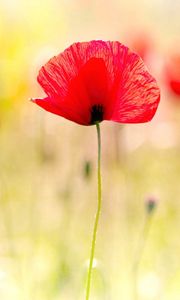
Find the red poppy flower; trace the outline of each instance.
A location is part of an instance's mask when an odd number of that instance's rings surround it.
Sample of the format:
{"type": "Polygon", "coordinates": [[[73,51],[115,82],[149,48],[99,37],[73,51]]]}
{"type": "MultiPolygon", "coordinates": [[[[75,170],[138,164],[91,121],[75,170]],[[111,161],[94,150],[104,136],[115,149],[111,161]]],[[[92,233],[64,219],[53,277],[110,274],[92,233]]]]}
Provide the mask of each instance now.
{"type": "Polygon", "coordinates": [[[110,120],[122,123],[138,123],[150,121],[155,114],[160,98],[160,91],[154,78],[150,75],[141,58],[136,54],[132,52],[125,46],[118,42],[91,41],[89,42],[75,43],[60,54],[54,57],[46,64],[41,68],[37,79],[47,95],[45,99],[33,99],[34,102],[46,110],[82,125],[91,125],[104,120],[110,120]]]}
{"type": "Polygon", "coordinates": [[[166,71],[166,76],[167,82],[170,88],[176,95],[180,96],[180,55],[175,55],[170,58],[168,64],[167,62],[166,71]]]}

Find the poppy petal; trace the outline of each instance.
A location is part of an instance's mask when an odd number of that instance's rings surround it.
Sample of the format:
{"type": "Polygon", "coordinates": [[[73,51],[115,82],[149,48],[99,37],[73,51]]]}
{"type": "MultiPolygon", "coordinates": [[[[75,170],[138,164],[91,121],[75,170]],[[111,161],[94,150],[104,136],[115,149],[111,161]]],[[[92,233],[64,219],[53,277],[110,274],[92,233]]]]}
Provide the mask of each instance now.
{"type": "Polygon", "coordinates": [[[129,53],[126,59],[126,64],[121,75],[121,79],[119,81],[116,86],[116,101],[114,106],[114,110],[112,115],[111,120],[118,122],[125,123],[141,123],[150,121],[154,115],[157,109],[159,103],[160,97],[160,93],[159,89],[155,80],[149,73],[141,58],[135,53],[129,52],[129,53]]]}
{"type": "Polygon", "coordinates": [[[76,112],[75,112],[71,110],[69,111],[62,107],[61,109],[57,106],[56,101],[53,101],[52,98],[48,97],[47,97],[43,99],[31,99],[31,101],[35,103],[39,106],[47,111],[65,118],[72,121],[80,124],[81,125],[86,125],[83,120],[79,115],[77,117],[76,112]]]}
{"type": "Polygon", "coordinates": [[[90,124],[91,120],[91,110],[93,106],[97,104],[105,107],[108,100],[108,85],[107,70],[104,61],[100,58],[91,58],[81,69],[78,74],[71,82],[69,86],[69,90],[68,94],[66,98],[66,105],[69,107],[73,107],[75,106],[78,111],[83,112],[88,125],[90,124]]]}

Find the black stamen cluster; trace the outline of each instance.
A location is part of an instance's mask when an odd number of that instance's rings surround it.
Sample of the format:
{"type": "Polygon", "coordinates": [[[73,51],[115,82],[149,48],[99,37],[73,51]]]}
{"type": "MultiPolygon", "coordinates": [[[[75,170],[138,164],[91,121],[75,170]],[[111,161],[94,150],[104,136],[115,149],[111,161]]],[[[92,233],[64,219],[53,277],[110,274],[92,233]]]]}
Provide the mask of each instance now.
{"type": "Polygon", "coordinates": [[[104,111],[103,106],[98,104],[99,105],[93,105],[91,109],[91,122],[90,122],[92,125],[98,122],[99,122],[103,121],[103,117],[104,111]]]}

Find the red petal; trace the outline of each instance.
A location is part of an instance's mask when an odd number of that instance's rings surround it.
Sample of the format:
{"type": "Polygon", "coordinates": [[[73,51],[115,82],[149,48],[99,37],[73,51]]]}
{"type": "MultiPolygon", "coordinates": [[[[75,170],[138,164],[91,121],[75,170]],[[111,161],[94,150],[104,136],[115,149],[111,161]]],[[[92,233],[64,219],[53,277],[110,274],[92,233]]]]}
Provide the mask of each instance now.
{"type": "Polygon", "coordinates": [[[57,106],[56,102],[51,99],[53,98],[48,97],[47,98],[41,99],[32,99],[32,102],[36,103],[38,105],[47,111],[65,118],[69,120],[73,121],[82,125],[86,125],[81,117],[81,116],[78,115],[77,117],[76,113],[71,109],[72,110],[68,110],[62,107],[63,108],[57,107],[57,106]]]}
{"type": "Polygon", "coordinates": [[[108,100],[108,85],[107,70],[104,61],[100,58],[91,58],[81,69],[78,75],[73,79],[69,85],[69,91],[66,98],[66,107],[76,107],[76,110],[80,112],[84,115],[87,125],[89,125],[91,121],[91,112],[92,106],[96,104],[103,105],[103,107],[106,107],[108,100]]]}
{"type": "Polygon", "coordinates": [[[117,122],[126,123],[138,123],[150,121],[154,115],[157,109],[159,103],[160,97],[160,93],[159,89],[155,80],[149,73],[141,58],[136,54],[129,51],[126,57],[126,63],[123,70],[121,75],[121,79],[116,81],[113,92],[114,96],[116,99],[112,116],[110,119],[117,122]]]}

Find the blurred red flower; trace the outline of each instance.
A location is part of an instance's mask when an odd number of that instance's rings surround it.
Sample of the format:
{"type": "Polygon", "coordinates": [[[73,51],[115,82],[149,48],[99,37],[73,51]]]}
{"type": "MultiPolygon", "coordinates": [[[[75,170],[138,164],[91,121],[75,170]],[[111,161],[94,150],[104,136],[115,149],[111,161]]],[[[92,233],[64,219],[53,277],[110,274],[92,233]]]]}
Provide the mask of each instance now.
{"type": "Polygon", "coordinates": [[[160,92],[155,80],[149,73],[141,58],[136,54],[132,52],[125,46],[118,42],[91,41],[89,42],[75,43],[63,52],[53,58],[41,68],[37,79],[47,95],[45,99],[33,99],[34,102],[46,110],[82,125],[91,125],[104,120],[110,120],[122,123],[138,123],[150,121],[155,114],[160,98],[160,92]]]}
{"type": "Polygon", "coordinates": [[[171,56],[166,66],[166,79],[167,83],[171,90],[172,91],[177,95],[180,96],[180,54],[176,54],[172,56],[171,56]]]}
{"type": "Polygon", "coordinates": [[[148,32],[140,32],[142,31],[132,32],[132,31],[127,35],[129,36],[128,40],[128,44],[131,49],[135,52],[147,63],[149,60],[149,56],[151,56],[153,51],[154,45],[154,43],[151,36],[148,32]]]}

